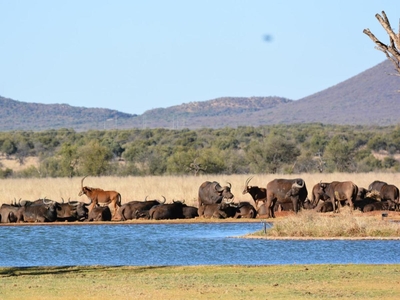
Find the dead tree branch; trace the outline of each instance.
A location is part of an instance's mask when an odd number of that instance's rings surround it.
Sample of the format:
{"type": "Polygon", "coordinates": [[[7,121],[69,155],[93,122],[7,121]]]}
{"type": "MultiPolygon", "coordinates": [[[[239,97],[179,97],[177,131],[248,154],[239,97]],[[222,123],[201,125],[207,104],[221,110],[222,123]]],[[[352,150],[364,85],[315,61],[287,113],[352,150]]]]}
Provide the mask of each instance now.
{"type": "Polygon", "coordinates": [[[400,19],[399,22],[399,33],[396,35],[391,26],[388,18],[384,11],[382,11],[382,16],[378,14],[375,15],[379,22],[388,34],[389,38],[389,43],[388,45],[382,42],[378,39],[375,36],[368,28],[363,30],[363,33],[367,35],[377,46],[375,48],[383,52],[389,60],[391,60],[395,66],[397,72],[398,72],[397,76],[400,76],[400,19]]]}
{"type": "Polygon", "coordinates": [[[194,172],[194,175],[197,176],[198,172],[202,171],[205,172],[207,168],[208,167],[203,168],[200,164],[195,161],[198,159],[196,159],[189,165],[188,169],[194,172]]]}

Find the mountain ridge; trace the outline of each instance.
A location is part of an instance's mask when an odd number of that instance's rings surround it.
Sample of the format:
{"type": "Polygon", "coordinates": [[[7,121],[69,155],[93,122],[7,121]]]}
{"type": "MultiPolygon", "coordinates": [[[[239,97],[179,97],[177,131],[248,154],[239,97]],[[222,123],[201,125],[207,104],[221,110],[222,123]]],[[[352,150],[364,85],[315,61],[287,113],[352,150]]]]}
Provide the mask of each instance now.
{"type": "Polygon", "coordinates": [[[8,98],[0,97],[0,131],[21,130],[31,130],[38,131],[51,129],[68,128],[80,131],[110,129],[149,128],[166,128],[177,129],[186,128],[193,129],[207,127],[211,128],[284,124],[309,123],[358,125],[392,125],[397,124],[399,119],[396,112],[400,110],[400,76],[390,75],[395,74],[395,70],[390,61],[386,60],[381,63],[331,87],[295,101],[290,99],[275,96],[265,97],[223,97],[206,101],[190,102],[164,108],[157,108],[146,111],[141,115],[131,114],[109,109],[99,108],[73,107],[67,104],[46,104],[22,102],[8,98]]]}

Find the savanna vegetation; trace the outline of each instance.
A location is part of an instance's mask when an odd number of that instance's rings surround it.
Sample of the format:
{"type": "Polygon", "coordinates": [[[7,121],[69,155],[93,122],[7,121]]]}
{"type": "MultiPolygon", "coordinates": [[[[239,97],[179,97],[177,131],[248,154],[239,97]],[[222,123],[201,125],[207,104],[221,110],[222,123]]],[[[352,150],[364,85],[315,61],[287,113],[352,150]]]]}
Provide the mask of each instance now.
{"type": "Polygon", "coordinates": [[[300,125],[283,125],[213,129],[207,128],[195,130],[150,129],[113,130],[78,132],[69,129],[51,130],[39,132],[27,131],[0,132],[0,178],[20,178],[71,177],[87,175],[96,176],[139,176],[205,174],[228,174],[268,173],[277,174],[351,172],[396,172],[400,170],[400,126],[379,127],[326,125],[320,124],[302,124],[300,125]],[[18,168],[7,166],[10,159],[18,163],[18,168]],[[26,163],[32,158],[36,159],[34,164],[26,163]]]}

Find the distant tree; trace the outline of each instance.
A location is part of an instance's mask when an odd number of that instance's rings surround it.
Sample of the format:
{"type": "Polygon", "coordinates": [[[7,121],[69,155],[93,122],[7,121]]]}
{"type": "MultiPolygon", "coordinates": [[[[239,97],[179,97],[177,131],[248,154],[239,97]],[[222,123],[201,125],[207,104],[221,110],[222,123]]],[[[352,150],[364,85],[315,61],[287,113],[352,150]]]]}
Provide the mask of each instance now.
{"type": "Polygon", "coordinates": [[[354,148],[353,144],[346,139],[340,135],[335,135],[331,140],[327,146],[325,150],[326,157],[327,159],[327,163],[332,166],[333,171],[345,172],[354,171],[354,148]]]}
{"type": "Polygon", "coordinates": [[[5,139],[3,143],[0,150],[2,152],[8,157],[13,154],[17,151],[17,148],[14,142],[9,139],[5,139]]]}
{"type": "Polygon", "coordinates": [[[226,160],[225,153],[215,148],[209,148],[207,149],[203,149],[198,151],[199,155],[199,157],[198,161],[201,161],[203,166],[207,166],[207,173],[210,174],[220,174],[224,173],[226,169],[226,164],[225,166],[226,160]]]}
{"type": "Polygon", "coordinates": [[[25,161],[26,158],[31,155],[31,151],[34,147],[33,143],[28,139],[23,139],[19,141],[15,155],[20,165],[23,165],[25,161]]]}
{"type": "Polygon", "coordinates": [[[254,142],[250,143],[247,149],[246,156],[254,172],[260,172],[277,173],[285,164],[289,164],[293,165],[296,161],[296,158],[301,155],[300,151],[292,141],[288,141],[285,137],[281,136],[274,135],[270,135],[267,140],[260,143],[254,142]]]}
{"type": "Polygon", "coordinates": [[[76,145],[71,145],[70,143],[66,143],[61,146],[60,152],[59,150],[60,160],[60,169],[62,176],[67,176],[71,178],[75,175],[75,171],[78,161],[78,155],[77,151],[78,149],[76,145]]]}
{"type": "Polygon", "coordinates": [[[399,23],[399,33],[397,34],[394,32],[386,15],[384,11],[382,11],[382,16],[378,14],[374,15],[385,30],[389,36],[389,45],[383,43],[375,37],[375,36],[368,28],[363,30],[363,34],[364,33],[369,36],[372,41],[377,45],[375,49],[382,51],[386,56],[389,59],[393,62],[398,73],[397,75],[400,76],[400,22],[399,23]]]}
{"type": "Polygon", "coordinates": [[[112,153],[109,149],[105,147],[100,145],[97,141],[92,141],[91,143],[78,149],[79,162],[79,166],[82,174],[95,176],[106,175],[110,167],[109,163],[112,158],[112,153]]]}

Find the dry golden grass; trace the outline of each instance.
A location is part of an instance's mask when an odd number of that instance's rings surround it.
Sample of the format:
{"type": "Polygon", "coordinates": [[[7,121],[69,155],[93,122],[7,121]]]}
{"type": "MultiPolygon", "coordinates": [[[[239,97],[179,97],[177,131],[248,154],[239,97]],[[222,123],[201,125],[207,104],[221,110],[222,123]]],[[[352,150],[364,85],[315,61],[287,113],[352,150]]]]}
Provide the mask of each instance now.
{"type": "Polygon", "coordinates": [[[40,163],[39,162],[39,158],[37,157],[26,157],[23,164],[19,164],[21,163],[14,157],[7,158],[3,155],[0,155],[0,164],[3,168],[7,168],[11,169],[16,172],[21,171],[28,168],[32,166],[39,168],[40,163]]]}
{"type": "Polygon", "coordinates": [[[400,224],[397,222],[390,222],[386,219],[382,220],[381,214],[377,215],[366,215],[359,211],[352,211],[348,206],[342,208],[339,214],[318,214],[311,210],[303,210],[297,214],[293,214],[275,221],[272,227],[265,232],[265,235],[262,231],[255,234],[256,236],[273,238],[282,237],[333,238],[367,238],[384,238],[388,237],[393,238],[400,238],[400,224]]]}
{"type": "MultiPolygon", "coordinates": [[[[164,195],[169,203],[173,200],[184,200],[187,205],[195,205],[197,201],[198,188],[205,180],[214,181],[218,181],[222,185],[226,185],[229,181],[232,185],[232,191],[235,196],[236,201],[252,201],[250,194],[242,195],[245,180],[250,176],[255,176],[249,184],[265,187],[268,182],[276,178],[295,178],[299,177],[303,178],[306,182],[309,193],[314,185],[322,180],[328,182],[336,180],[341,181],[351,180],[360,187],[367,187],[373,181],[377,179],[396,185],[400,182],[400,173],[341,173],[321,174],[318,173],[314,174],[294,174],[290,175],[276,174],[225,175],[203,175],[195,177],[191,175],[183,176],[154,176],[136,177],[132,176],[124,177],[87,177],[84,182],[85,186],[102,188],[105,190],[115,190],[121,193],[123,203],[133,200],[144,200],[147,195],[149,199],[161,199],[164,195]]],[[[0,179],[0,203],[9,203],[15,199],[17,200],[21,199],[32,200],[45,197],[52,200],[61,201],[61,198],[75,200],[88,201],[87,196],[78,197],[81,183],[81,178],[74,178],[14,179],[0,179]]]]}

